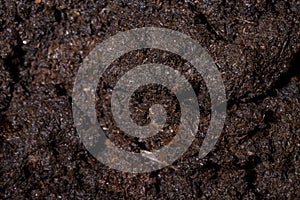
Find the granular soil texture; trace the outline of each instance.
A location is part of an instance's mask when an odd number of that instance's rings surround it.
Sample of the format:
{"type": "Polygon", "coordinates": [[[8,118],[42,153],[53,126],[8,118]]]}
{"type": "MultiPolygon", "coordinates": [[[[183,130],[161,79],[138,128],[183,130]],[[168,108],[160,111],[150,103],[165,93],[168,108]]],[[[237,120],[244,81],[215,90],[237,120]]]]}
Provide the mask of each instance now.
{"type": "Polygon", "coordinates": [[[152,199],[300,199],[299,189],[300,103],[299,48],[300,40],[299,18],[300,2],[295,0],[275,1],[244,0],[236,2],[222,1],[110,1],[52,1],[48,0],[24,1],[0,0],[0,92],[1,176],[0,183],[1,199],[152,199]],[[149,120],[148,108],[154,103],[164,104],[168,113],[168,127],[152,139],[141,141],[123,134],[113,122],[110,107],[111,93],[116,82],[124,73],[135,66],[145,63],[162,63],[179,70],[191,83],[197,95],[201,111],[199,130],[195,141],[184,156],[168,167],[151,173],[135,174],[125,173],[110,169],[92,157],[81,142],[74,126],[72,116],[72,89],[76,74],[83,60],[94,47],[98,43],[121,31],[148,26],[169,28],[186,34],[199,42],[211,55],[223,77],[228,101],[227,119],[221,137],[212,152],[202,159],[198,159],[198,151],[207,130],[210,118],[210,101],[206,86],[201,77],[189,63],[176,55],[158,50],[145,49],[127,53],[112,63],[98,84],[96,108],[100,124],[105,128],[107,137],[117,145],[129,151],[151,150],[167,144],[176,133],[180,116],[180,109],[172,91],[157,85],[144,86],[132,95],[131,105],[132,118],[140,125],[147,124],[149,120]]]}

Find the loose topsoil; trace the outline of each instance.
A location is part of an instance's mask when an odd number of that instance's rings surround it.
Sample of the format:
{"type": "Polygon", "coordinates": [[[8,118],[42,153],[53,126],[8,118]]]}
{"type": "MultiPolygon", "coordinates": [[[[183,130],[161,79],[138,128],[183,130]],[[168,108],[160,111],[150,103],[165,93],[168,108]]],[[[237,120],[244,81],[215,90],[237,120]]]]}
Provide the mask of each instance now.
{"type": "Polygon", "coordinates": [[[299,59],[300,35],[299,21],[300,2],[296,0],[277,1],[269,0],[245,0],[236,2],[224,0],[187,1],[127,1],[88,1],[26,0],[20,1],[0,0],[0,106],[1,176],[0,183],[1,199],[166,199],[300,199],[299,154],[300,138],[300,63],[299,59]],[[169,28],[186,34],[199,42],[211,55],[223,77],[228,101],[226,122],[221,137],[212,152],[202,159],[198,159],[198,151],[207,130],[210,118],[210,99],[203,79],[190,64],[177,55],[155,49],[138,50],[124,55],[114,62],[99,81],[97,93],[97,108],[98,119],[110,141],[129,151],[136,151],[156,149],[168,143],[176,133],[179,124],[180,110],[173,92],[158,85],[149,85],[141,88],[133,94],[131,102],[132,118],[140,125],[149,123],[149,107],[154,103],[163,104],[168,112],[168,126],[156,136],[142,141],[124,134],[113,122],[110,107],[110,99],[113,88],[119,78],[131,68],[144,63],[161,63],[179,70],[191,83],[197,95],[201,112],[199,131],[194,142],[184,156],[166,168],[149,173],[137,174],[125,173],[110,169],[95,159],[85,148],[80,140],[73,123],[71,106],[72,100],[72,89],[76,74],[83,60],[97,44],[118,32],[146,26],[169,28]]]}

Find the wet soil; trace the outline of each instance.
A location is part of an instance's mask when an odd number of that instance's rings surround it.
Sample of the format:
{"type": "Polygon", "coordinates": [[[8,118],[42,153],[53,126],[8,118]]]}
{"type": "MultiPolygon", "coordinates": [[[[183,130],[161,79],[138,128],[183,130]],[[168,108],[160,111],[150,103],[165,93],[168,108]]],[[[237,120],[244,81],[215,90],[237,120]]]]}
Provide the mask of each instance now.
{"type": "Polygon", "coordinates": [[[299,189],[300,101],[300,54],[299,1],[246,0],[235,3],[227,1],[120,1],[75,1],[25,0],[19,1],[0,0],[0,106],[1,176],[0,183],[1,199],[142,199],[300,199],[299,189]],[[135,51],[124,55],[112,63],[99,82],[97,93],[97,108],[98,119],[109,139],[117,145],[129,151],[149,150],[159,148],[169,142],[175,134],[179,124],[180,110],[174,94],[166,88],[156,85],[151,85],[141,88],[133,94],[131,104],[132,118],[140,125],[149,123],[149,107],[154,103],[164,104],[168,113],[168,126],[154,138],[141,141],[121,133],[114,123],[110,109],[110,101],[111,93],[116,82],[125,72],[137,65],[154,62],[164,64],[179,70],[191,83],[197,95],[201,112],[199,129],[194,142],[185,155],[170,166],[150,173],[136,174],[125,173],[110,169],[95,159],[85,148],[80,140],[73,123],[72,112],[72,89],[76,74],[83,60],[94,47],[98,43],[121,31],[145,26],[162,27],[182,32],[197,40],[211,55],[223,77],[228,101],[227,119],[221,136],[213,151],[201,160],[198,156],[198,151],[207,130],[210,118],[210,99],[203,79],[189,63],[178,56],[171,53],[148,49],[135,51]]]}

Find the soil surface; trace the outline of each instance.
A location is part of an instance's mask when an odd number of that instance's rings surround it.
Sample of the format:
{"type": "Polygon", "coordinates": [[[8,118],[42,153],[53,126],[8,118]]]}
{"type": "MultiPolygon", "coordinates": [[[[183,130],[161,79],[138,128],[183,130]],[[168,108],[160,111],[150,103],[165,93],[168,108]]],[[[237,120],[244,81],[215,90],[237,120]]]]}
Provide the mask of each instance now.
{"type": "Polygon", "coordinates": [[[275,1],[245,0],[235,3],[226,0],[184,1],[130,1],[126,0],[106,1],[94,1],[21,0],[14,1],[0,0],[0,106],[1,176],[0,183],[1,199],[186,199],[300,199],[300,170],[299,152],[300,142],[300,30],[299,21],[300,2],[296,0],[275,1]],[[160,148],[171,140],[179,127],[180,111],[177,100],[172,91],[158,85],[149,85],[141,88],[132,95],[130,106],[132,117],[137,124],[142,125],[149,123],[149,109],[153,103],[163,104],[168,113],[167,122],[168,126],[160,133],[152,138],[141,140],[125,135],[114,123],[110,108],[110,100],[113,88],[120,77],[135,66],[146,63],[161,63],[179,70],[192,84],[198,98],[201,113],[199,130],[193,143],[185,155],[170,166],[150,173],[136,174],[120,172],[109,168],[98,161],[88,152],[80,140],[72,119],[72,89],[76,74],[83,60],[96,45],[120,31],[149,26],[169,28],[186,34],[199,42],[210,53],[222,75],[226,89],[228,104],[227,117],[221,137],[212,152],[202,159],[198,159],[198,151],[207,130],[210,118],[210,100],[204,81],[189,62],[174,54],[155,49],[147,49],[130,52],[112,63],[98,83],[96,111],[98,119],[110,141],[127,150],[136,152],[160,148]]]}

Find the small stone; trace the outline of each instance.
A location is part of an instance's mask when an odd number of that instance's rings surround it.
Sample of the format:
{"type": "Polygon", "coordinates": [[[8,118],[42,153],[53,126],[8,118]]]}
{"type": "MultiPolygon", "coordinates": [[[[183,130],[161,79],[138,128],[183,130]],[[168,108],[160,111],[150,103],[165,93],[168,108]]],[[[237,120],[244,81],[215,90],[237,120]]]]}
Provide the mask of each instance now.
{"type": "Polygon", "coordinates": [[[25,43],[25,45],[29,43],[31,41],[27,40],[24,40],[22,41],[24,45],[25,43]]]}
{"type": "Polygon", "coordinates": [[[256,153],[249,151],[248,151],[247,154],[248,156],[252,156],[256,153]]]}

